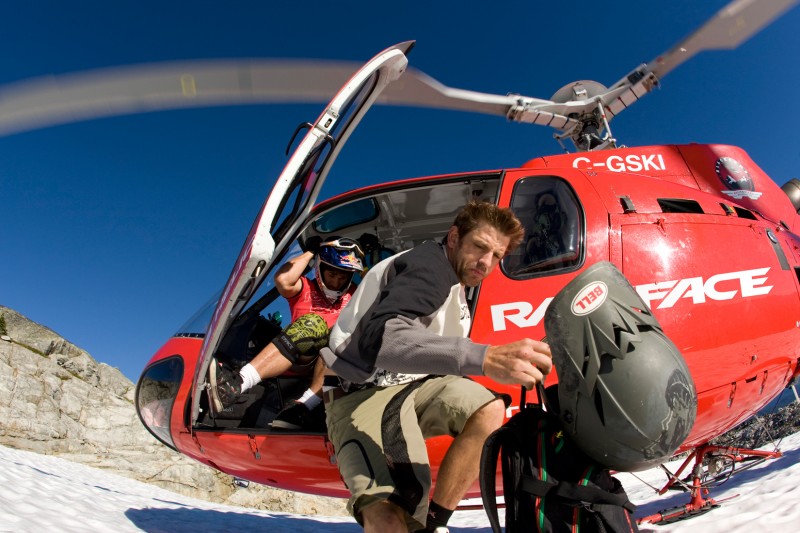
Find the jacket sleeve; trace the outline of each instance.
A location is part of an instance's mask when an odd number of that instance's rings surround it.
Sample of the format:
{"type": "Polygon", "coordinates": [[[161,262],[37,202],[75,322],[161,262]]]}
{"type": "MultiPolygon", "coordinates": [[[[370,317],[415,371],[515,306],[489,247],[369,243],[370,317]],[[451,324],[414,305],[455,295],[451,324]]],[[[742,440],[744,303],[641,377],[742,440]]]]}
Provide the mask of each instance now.
{"type": "Polygon", "coordinates": [[[476,344],[460,335],[443,335],[427,329],[449,298],[458,297],[459,281],[438,244],[420,247],[396,260],[391,271],[387,273],[387,281],[368,317],[362,324],[363,332],[358,341],[358,348],[361,353],[375,353],[375,366],[391,371],[409,373],[451,375],[483,375],[482,366],[487,346],[476,344]]]}

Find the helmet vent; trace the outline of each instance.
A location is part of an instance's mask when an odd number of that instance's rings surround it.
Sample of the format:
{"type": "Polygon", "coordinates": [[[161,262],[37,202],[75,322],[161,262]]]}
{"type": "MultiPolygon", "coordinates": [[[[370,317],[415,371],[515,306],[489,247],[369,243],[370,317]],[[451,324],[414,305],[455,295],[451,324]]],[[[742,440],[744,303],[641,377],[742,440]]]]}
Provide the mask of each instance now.
{"type": "Polygon", "coordinates": [[[633,351],[634,349],[633,341],[639,340],[637,335],[628,328],[615,324],[613,326],[614,343],[619,349],[619,354],[624,357],[624,355],[633,351]]]}
{"type": "Polygon", "coordinates": [[[583,363],[581,369],[581,375],[585,377],[589,371],[589,367],[591,356],[590,350],[588,345],[584,345],[583,363]]]}
{"type": "Polygon", "coordinates": [[[595,409],[597,413],[600,423],[605,427],[605,421],[602,397],[599,390],[595,389],[593,396],[595,409]]]}
{"type": "Polygon", "coordinates": [[[617,358],[610,354],[602,354],[600,358],[600,367],[598,373],[601,375],[610,373],[613,369],[614,365],[613,361],[617,358]]]}

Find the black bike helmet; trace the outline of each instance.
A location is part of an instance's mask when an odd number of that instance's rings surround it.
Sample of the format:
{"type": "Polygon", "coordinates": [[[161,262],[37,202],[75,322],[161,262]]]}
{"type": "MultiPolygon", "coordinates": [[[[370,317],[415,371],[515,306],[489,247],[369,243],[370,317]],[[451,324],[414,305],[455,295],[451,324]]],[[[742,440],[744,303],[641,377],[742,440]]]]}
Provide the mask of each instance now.
{"type": "Polygon", "coordinates": [[[663,332],[659,324],[646,305],[619,270],[607,261],[590,267],[560,291],[549,306],[545,316],[545,328],[558,378],[559,417],[566,431],[586,454],[602,465],[618,471],[635,471],[649,468],[670,458],[688,435],[695,421],[697,402],[695,387],[688,368],[678,349],[663,332]]]}

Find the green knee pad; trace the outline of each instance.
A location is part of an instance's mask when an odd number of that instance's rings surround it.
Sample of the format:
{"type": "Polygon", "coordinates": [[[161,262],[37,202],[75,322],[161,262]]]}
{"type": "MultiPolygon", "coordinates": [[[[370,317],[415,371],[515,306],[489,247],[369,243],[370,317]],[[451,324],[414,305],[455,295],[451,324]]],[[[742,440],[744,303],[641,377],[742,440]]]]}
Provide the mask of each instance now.
{"type": "Polygon", "coordinates": [[[329,330],[326,321],[316,313],[309,313],[299,317],[283,330],[273,341],[280,353],[295,365],[301,356],[317,352],[328,344],[329,330]]]}

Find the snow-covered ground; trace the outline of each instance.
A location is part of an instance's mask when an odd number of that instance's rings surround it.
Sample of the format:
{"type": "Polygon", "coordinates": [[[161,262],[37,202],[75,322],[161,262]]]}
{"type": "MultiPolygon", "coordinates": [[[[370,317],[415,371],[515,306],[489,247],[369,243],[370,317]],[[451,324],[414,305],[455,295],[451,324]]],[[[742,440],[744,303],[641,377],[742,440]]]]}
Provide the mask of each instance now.
{"type": "MultiPolygon", "coordinates": [[[[267,512],[215,504],[182,496],[146,484],[54,457],[0,447],[0,532],[138,532],[244,532],[251,531],[327,533],[344,533],[362,531],[352,519],[345,517],[306,516],[267,512]]],[[[642,531],[670,532],[679,531],[726,532],[764,530],[771,532],[797,531],[800,524],[800,433],[784,438],[781,443],[782,457],[737,474],[711,495],[718,499],[739,495],[723,503],[721,507],[693,519],[663,526],[643,525],[642,531]]],[[[633,502],[640,506],[636,516],[644,516],[688,502],[688,494],[673,492],[659,497],[649,485],[660,486],[664,481],[664,474],[657,469],[637,474],[618,474],[633,502]]],[[[451,521],[451,532],[490,532],[485,512],[481,511],[457,512],[451,521]]]]}

